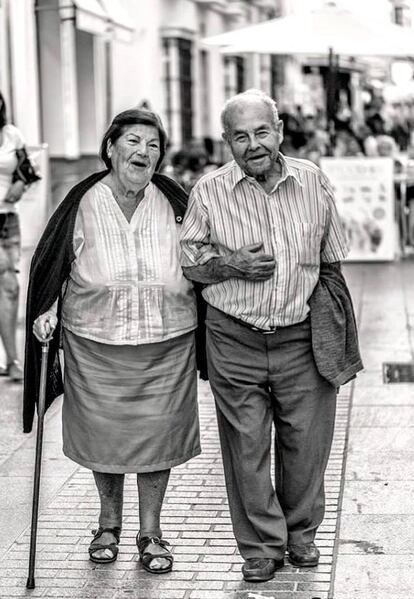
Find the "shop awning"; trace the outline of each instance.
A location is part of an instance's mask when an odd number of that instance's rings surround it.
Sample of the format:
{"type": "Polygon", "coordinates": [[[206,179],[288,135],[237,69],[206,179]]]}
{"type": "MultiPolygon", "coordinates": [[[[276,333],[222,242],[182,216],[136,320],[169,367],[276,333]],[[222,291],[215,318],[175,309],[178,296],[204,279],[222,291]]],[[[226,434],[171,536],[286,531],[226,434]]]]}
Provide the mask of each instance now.
{"type": "Polygon", "coordinates": [[[375,20],[375,16],[370,19],[332,4],[320,8],[297,14],[291,14],[203,39],[204,44],[220,46],[225,54],[257,53],[291,55],[328,54],[331,49],[334,54],[342,56],[362,57],[370,56],[401,57],[414,57],[414,38],[413,29],[375,20]]]}
{"type": "Polygon", "coordinates": [[[75,9],[75,17],[76,27],[81,30],[94,34],[102,35],[106,33],[107,29],[107,16],[106,12],[98,0],[72,0],[72,3],[75,9]]]}
{"type": "Polygon", "coordinates": [[[127,14],[118,0],[68,0],[64,6],[60,6],[59,10],[61,19],[74,19],[77,29],[97,35],[104,35],[111,39],[130,43],[135,28],[131,24],[132,19],[127,14]]]}
{"type": "Polygon", "coordinates": [[[108,28],[109,34],[113,39],[127,43],[131,42],[134,31],[134,28],[131,24],[132,19],[126,12],[122,5],[116,0],[100,0],[101,4],[106,12],[108,21],[108,28]]]}

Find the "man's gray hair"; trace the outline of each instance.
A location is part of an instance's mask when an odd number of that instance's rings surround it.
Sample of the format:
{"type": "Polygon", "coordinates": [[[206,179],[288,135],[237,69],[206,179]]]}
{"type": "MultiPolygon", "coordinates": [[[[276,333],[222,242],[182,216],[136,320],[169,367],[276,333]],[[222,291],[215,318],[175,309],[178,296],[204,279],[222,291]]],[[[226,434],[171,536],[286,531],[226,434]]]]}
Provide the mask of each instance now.
{"type": "Polygon", "coordinates": [[[250,100],[249,99],[262,101],[265,104],[270,108],[275,127],[276,127],[279,120],[279,116],[276,101],[267,94],[261,90],[252,88],[237,94],[228,99],[224,105],[221,115],[221,121],[224,132],[227,136],[229,133],[229,129],[228,114],[231,108],[239,102],[245,100],[250,100]]]}

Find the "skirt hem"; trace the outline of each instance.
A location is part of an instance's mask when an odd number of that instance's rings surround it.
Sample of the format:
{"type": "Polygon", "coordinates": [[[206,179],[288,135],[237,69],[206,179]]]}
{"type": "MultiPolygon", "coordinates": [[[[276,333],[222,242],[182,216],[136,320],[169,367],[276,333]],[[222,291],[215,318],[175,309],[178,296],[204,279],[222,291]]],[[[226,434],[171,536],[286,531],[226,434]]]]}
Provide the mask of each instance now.
{"type": "Polygon", "coordinates": [[[93,471],[104,473],[120,474],[158,472],[156,471],[167,470],[184,463],[201,454],[201,449],[199,445],[190,452],[183,456],[160,463],[140,466],[140,465],[133,466],[121,465],[104,465],[84,460],[63,447],[63,451],[64,455],[76,463],[93,471]]]}

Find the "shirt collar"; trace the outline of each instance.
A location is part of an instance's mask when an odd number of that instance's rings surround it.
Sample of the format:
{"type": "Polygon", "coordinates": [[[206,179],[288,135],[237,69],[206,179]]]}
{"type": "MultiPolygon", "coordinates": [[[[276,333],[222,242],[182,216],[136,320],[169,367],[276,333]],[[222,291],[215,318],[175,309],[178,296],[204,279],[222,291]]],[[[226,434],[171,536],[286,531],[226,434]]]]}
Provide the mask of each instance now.
{"type": "MultiPolygon", "coordinates": [[[[280,151],[278,154],[278,161],[281,165],[282,169],[281,177],[277,183],[275,188],[281,183],[290,177],[294,178],[297,183],[301,186],[303,186],[299,170],[292,167],[280,151]]],[[[233,168],[231,174],[231,180],[233,189],[242,179],[252,180],[252,178],[245,173],[237,163],[233,160],[233,168]]]]}

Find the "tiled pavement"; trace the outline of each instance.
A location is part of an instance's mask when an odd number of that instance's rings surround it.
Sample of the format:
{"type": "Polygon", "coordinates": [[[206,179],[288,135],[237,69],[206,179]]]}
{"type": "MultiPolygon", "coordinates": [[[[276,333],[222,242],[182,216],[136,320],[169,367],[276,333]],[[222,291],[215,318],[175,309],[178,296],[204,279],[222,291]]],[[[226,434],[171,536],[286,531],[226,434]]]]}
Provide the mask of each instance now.
{"type": "Polygon", "coordinates": [[[341,508],[341,523],[338,538],[333,595],[335,599],[414,599],[414,552],[413,535],[414,513],[414,384],[409,382],[390,384],[383,383],[382,366],[384,362],[414,362],[414,260],[408,259],[399,263],[363,265],[352,265],[351,277],[353,296],[359,298],[361,352],[364,357],[365,371],[357,378],[352,395],[352,406],[344,476],[344,491],[341,508]]]}
{"type": "MultiPolygon", "coordinates": [[[[414,291],[414,262],[385,265],[350,265],[346,268],[356,306],[362,316],[360,330],[366,370],[354,383],[342,388],[339,396],[335,438],[326,478],[327,494],[327,512],[317,540],[323,554],[319,567],[306,571],[287,565],[268,583],[250,586],[242,582],[240,570],[242,561],[236,550],[227,510],[213,403],[207,383],[200,383],[200,401],[203,454],[173,471],[163,514],[163,530],[174,546],[175,568],[171,574],[155,577],[143,571],[137,559],[134,539],[138,526],[135,482],[132,476],[127,477],[123,533],[118,561],[108,566],[97,566],[87,560],[87,548],[91,538],[90,531],[97,523],[98,501],[90,473],[73,465],[60,454],[59,403],[51,409],[47,433],[42,488],[45,492],[40,518],[35,591],[26,591],[29,534],[27,501],[14,493],[13,475],[28,477],[28,456],[33,454],[33,436],[19,447],[17,435],[14,455],[0,464],[0,484],[10,485],[10,501],[0,512],[4,542],[1,548],[0,597],[51,597],[130,599],[216,599],[411,599],[414,595],[410,526],[414,513],[406,487],[412,489],[413,448],[411,435],[414,410],[414,397],[411,385],[383,386],[380,363],[386,360],[412,360],[414,343],[412,298],[414,291]],[[350,402],[354,403],[347,452],[350,402]],[[14,526],[17,517],[20,527],[14,526]]],[[[0,382],[2,402],[4,398],[4,382],[0,382]]]]}
{"type": "Polygon", "coordinates": [[[87,558],[87,548],[91,539],[90,530],[96,526],[99,506],[98,499],[90,472],[82,468],[77,469],[41,512],[39,525],[36,579],[36,590],[25,591],[29,540],[28,528],[17,540],[3,559],[0,577],[0,597],[51,597],[131,599],[215,599],[223,598],[252,599],[258,596],[285,599],[327,599],[329,595],[346,431],[351,384],[342,389],[339,398],[335,439],[326,479],[327,513],[317,539],[322,554],[320,567],[306,571],[286,565],[271,582],[258,585],[249,585],[242,581],[240,569],[242,561],[236,550],[228,514],[213,401],[207,383],[200,383],[200,404],[203,454],[173,470],[163,512],[163,531],[174,547],[175,565],[173,573],[156,577],[145,572],[137,560],[135,537],[138,528],[136,483],[132,475],[127,476],[124,513],[124,524],[118,560],[112,566],[93,565],[87,558]]]}

